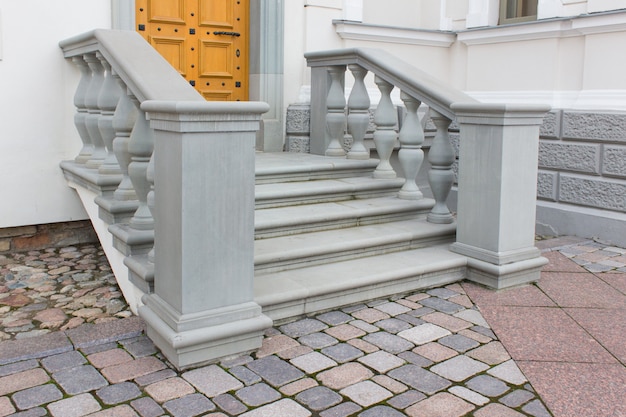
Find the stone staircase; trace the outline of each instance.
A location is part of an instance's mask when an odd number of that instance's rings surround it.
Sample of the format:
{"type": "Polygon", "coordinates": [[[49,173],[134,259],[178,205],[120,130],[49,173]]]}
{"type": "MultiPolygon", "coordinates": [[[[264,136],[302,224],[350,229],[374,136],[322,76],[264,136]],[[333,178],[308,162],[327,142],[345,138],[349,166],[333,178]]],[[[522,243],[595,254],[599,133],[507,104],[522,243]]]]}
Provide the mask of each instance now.
{"type": "Polygon", "coordinates": [[[397,198],[397,193],[404,182],[403,178],[373,179],[372,173],[378,163],[376,159],[358,160],[289,153],[258,153],[256,160],[255,261],[255,299],[263,308],[264,314],[278,320],[381,296],[409,291],[462,279],[466,259],[448,251],[447,247],[454,241],[456,224],[437,225],[427,222],[426,217],[434,205],[433,199],[405,200],[397,198]]]}

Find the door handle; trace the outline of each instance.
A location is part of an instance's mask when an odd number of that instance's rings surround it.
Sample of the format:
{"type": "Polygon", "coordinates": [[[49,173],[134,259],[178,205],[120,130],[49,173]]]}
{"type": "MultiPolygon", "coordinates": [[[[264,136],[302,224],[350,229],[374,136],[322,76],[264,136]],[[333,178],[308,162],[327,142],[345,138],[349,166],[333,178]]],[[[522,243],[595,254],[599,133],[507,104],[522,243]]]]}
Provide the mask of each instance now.
{"type": "Polygon", "coordinates": [[[241,36],[240,33],[236,32],[217,31],[216,31],[214,31],[213,34],[216,35],[226,35],[238,37],[241,36]]]}

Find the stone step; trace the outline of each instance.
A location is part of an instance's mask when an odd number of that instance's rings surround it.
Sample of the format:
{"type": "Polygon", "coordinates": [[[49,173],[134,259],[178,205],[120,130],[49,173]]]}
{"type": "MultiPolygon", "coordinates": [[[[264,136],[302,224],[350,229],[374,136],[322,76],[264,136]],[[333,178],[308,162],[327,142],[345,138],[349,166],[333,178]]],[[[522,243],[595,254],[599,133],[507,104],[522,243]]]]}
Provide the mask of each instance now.
{"type": "Polygon", "coordinates": [[[255,240],[255,271],[268,273],[289,270],[317,265],[324,263],[330,263],[413,249],[443,243],[452,243],[456,230],[456,224],[441,225],[429,223],[423,218],[354,227],[255,240]]]}
{"type": "Polygon", "coordinates": [[[344,228],[424,217],[434,207],[434,200],[430,199],[412,200],[404,200],[394,197],[375,198],[351,200],[294,206],[260,209],[255,211],[255,239],[261,239],[302,233],[344,228]]]}
{"type": "Polygon", "coordinates": [[[450,252],[446,243],[433,246],[363,258],[312,266],[295,270],[272,273],[257,273],[254,281],[255,300],[263,309],[264,314],[277,321],[335,308],[395,294],[399,295],[418,290],[447,284],[458,281],[464,278],[466,266],[466,257],[450,252]]]}

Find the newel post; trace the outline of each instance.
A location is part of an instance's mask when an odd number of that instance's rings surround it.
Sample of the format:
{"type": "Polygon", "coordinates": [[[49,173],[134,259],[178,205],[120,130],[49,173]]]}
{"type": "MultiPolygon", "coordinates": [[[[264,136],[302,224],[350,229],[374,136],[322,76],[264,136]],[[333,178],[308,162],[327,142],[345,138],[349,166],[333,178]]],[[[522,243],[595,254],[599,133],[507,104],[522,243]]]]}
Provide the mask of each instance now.
{"type": "Polygon", "coordinates": [[[468,279],[498,289],[539,280],[541,267],[547,263],[535,246],[535,217],[539,128],[549,107],[540,105],[534,106],[493,104],[457,103],[452,106],[460,126],[460,142],[458,188],[457,241],[451,247],[452,251],[468,256],[468,279]]]}
{"type": "Polygon", "coordinates": [[[250,102],[243,103],[145,101],[140,108],[146,113],[154,130],[154,200],[155,218],[154,293],[143,297],[144,306],[139,309],[139,314],[146,322],[148,335],[179,370],[260,347],[264,330],[272,325],[272,320],[262,314],[260,306],[254,301],[253,287],[254,273],[254,223],[255,139],[261,117],[269,108],[266,103],[250,102]]]}

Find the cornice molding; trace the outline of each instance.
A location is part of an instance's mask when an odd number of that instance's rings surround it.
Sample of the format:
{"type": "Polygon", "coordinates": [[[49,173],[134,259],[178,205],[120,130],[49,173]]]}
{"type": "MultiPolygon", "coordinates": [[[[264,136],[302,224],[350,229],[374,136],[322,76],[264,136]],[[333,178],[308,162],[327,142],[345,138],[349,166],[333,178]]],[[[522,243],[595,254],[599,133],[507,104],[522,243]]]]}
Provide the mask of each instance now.
{"type": "Polygon", "coordinates": [[[343,39],[372,41],[377,42],[386,42],[427,46],[450,47],[456,40],[456,33],[449,31],[424,30],[378,25],[366,24],[358,22],[339,20],[333,20],[336,32],[343,39]]]}

